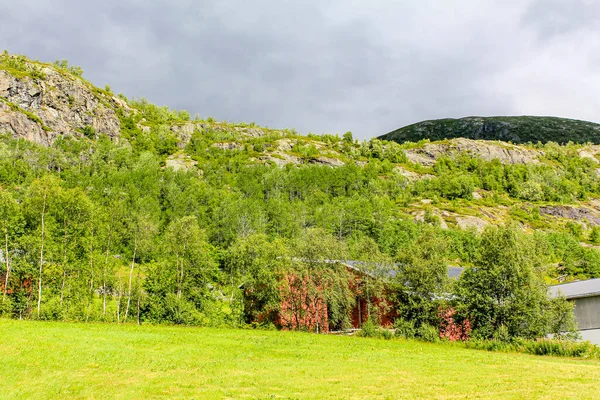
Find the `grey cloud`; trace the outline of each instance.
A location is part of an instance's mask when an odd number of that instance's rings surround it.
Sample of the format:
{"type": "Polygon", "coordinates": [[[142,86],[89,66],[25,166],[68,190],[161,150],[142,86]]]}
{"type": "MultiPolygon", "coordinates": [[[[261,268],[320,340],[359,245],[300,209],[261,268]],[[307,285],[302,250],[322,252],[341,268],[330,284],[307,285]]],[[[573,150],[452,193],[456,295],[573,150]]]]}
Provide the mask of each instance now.
{"type": "Polygon", "coordinates": [[[522,22],[524,26],[534,28],[537,32],[539,39],[546,40],[553,38],[553,37],[583,30],[598,28],[600,25],[600,3],[588,0],[535,0],[529,7],[523,16],[522,22]]]}
{"type": "MultiPolygon", "coordinates": [[[[64,58],[84,68],[86,77],[99,86],[106,84],[130,97],[144,97],[155,103],[231,121],[253,121],[263,125],[295,128],[302,132],[344,132],[351,129],[357,137],[368,138],[422,119],[473,115],[524,114],[514,92],[502,90],[515,76],[512,70],[526,68],[540,49],[529,42],[530,16],[538,2],[529,7],[520,0],[497,1],[459,0],[451,4],[434,0],[423,0],[418,3],[377,0],[367,3],[359,0],[305,1],[274,0],[238,1],[166,1],[108,0],[103,2],[59,1],[29,1],[23,4],[0,0],[0,6],[9,12],[0,15],[0,36],[10,51],[47,61],[64,58]]],[[[565,104],[565,113],[576,109],[577,104],[565,104]]]]}

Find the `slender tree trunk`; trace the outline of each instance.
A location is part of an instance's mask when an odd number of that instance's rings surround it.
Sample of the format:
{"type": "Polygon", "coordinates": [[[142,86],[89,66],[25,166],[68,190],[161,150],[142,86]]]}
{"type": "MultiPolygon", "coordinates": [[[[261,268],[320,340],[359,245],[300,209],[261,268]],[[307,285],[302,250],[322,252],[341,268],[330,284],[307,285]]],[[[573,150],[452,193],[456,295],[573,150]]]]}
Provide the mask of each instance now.
{"type": "Polygon", "coordinates": [[[177,298],[181,297],[180,296],[181,288],[179,280],[179,276],[180,274],[179,272],[180,256],[179,252],[176,252],[176,259],[177,277],[177,286],[178,284],[177,293],[177,298]]]}
{"type": "Polygon", "coordinates": [[[107,273],[109,254],[110,244],[112,232],[112,224],[114,220],[111,216],[111,225],[108,232],[104,266],[103,271],[103,286],[102,284],[103,292],[103,316],[107,315],[106,314],[107,292],[106,284],[107,282],[107,273]]]}
{"type": "Polygon", "coordinates": [[[43,282],[42,284],[43,262],[44,243],[45,237],[45,215],[47,195],[47,189],[45,189],[43,196],[43,207],[41,215],[41,239],[40,254],[39,271],[38,292],[37,315],[39,319],[41,308],[42,294],[43,282]]]}
{"type": "Polygon", "coordinates": [[[131,266],[129,275],[129,279],[128,294],[127,304],[124,317],[124,322],[126,322],[130,306],[131,296],[132,286],[132,282],[133,274],[135,266],[135,260],[137,248],[137,237],[135,237],[134,240],[134,248],[131,266]]]}
{"type": "Polygon", "coordinates": [[[91,232],[90,247],[89,252],[90,272],[90,295],[93,295],[94,275],[93,258],[93,244],[94,234],[94,230],[93,226],[91,232]]]}
{"type": "Polygon", "coordinates": [[[8,249],[8,232],[6,224],[6,220],[5,223],[4,229],[5,243],[5,254],[6,270],[5,283],[3,295],[3,301],[5,301],[7,295],[9,280],[10,271],[10,267],[8,249]]]}
{"type": "Polygon", "coordinates": [[[117,300],[117,323],[120,323],[120,314],[121,302],[122,292],[122,288],[121,284],[119,284],[117,300]]]}
{"type": "Polygon", "coordinates": [[[178,279],[178,287],[177,298],[181,298],[182,289],[182,285],[184,274],[184,264],[186,247],[187,243],[184,243],[183,253],[181,258],[180,260],[181,266],[180,273],[178,279]]]}
{"type": "Polygon", "coordinates": [[[94,228],[92,225],[92,235],[90,238],[90,295],[94,295],[94,228]]]}
{"type": "Polygon", "coordinates": [[[137,279],[136,287],[137,295],[137,324],[140,325],[141,325],[140,320],[140,307],[141,303],[140,298],[141,297],[140,290],[140,272],[141,268],[138,268],[137,279]]]}
{"type": "Polygon", "coordinates": [[[63,271],[61,288],[60,297],[60,304],[61,310],[63,304],[64,290],[66,278],[66,274],[67,250],[67,236],[66,221],[66,217],[64,220],[63,226],[64,230],[63,247],[63,271]]]}

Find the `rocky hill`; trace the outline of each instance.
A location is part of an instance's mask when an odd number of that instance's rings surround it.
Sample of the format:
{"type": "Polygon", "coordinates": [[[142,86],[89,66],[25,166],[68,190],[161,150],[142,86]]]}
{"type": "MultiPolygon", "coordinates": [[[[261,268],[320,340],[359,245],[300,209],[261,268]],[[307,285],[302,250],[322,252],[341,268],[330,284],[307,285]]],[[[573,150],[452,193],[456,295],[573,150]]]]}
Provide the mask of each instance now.
{"type": "Polygon", "coordinates": [[[469,117],[457,119],[442,119],[425,121],[403,127],[381,136],[379,138],[385,140],[395,141],[399,143],[408,142],[417,142],[424,139],[428,139],[432,141],[455,138],[465,138],[477,140],[490,140],[509,141],[516,144],[529,142],[534,143],[556,142],[562,144],[570,142],[600,144],[600,124],[577,120],[553,117],[527,116],[515,116],[513,117],[469,117]]]}
{"type": "MultiPolygon", "coordinates": [[[[80,69],[61,63],[43,63],[4,53],[0,57],[0,133],[50,148],[56,147],[57,139],[95,142],[104,137],[116,145],[130,148],[137,156],[144,152],[155,153],[160,160],[162,168],[202,176],[207,179],[224,165],[233,170],[241,164],[247,167],[264,166],[292,172],[294,168],[325,167],[344,170],[351,175],[367,174],[373,187],[386,186],[381,190],[398,203],[394,212],[415,221],[438,224],[445,229],[481,229],[490,224],[517,222],[526,230],[544,229],[564,230],[568,221],[580,224],[585,233],[600,224],[600,203],[590,198],[600,189],[598,183],[600,146],[590,144],[559,146],[555,144],[519,145],[514,143],[546,140],[588,142],[600,137],[600,124],[546,117],[475,117],[453,120],[425,121],[368,141],[354,140],[351,135],[298,135],[294,130],[260,127],[253,123],[233,123],[190,117],[188,113],[154,105],[144,100],[134,100],[112,93],[108,87],[100,89],[83,78],[80,69]]],[[[336,178],[323,172],[324,184],[336,178]]]]}

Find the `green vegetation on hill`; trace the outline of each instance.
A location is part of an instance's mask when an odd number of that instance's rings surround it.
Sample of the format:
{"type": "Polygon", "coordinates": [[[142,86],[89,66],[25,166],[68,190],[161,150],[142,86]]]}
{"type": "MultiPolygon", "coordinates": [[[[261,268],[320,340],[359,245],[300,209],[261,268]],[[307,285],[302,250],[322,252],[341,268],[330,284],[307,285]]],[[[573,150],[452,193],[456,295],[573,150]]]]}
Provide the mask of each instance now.
{"type": "MultiPolygon", "coordinates": [[[[348,271],[323,260],[360,260],[371,274],[379,274],[382,266],[394,271],[381,280],[394,291],[389,303],[407,323],[439,329],[441,308],[455,308],[460,322],[469,320],[477,335],[488,338],[505,328],[511,336],[535,337],[564,329],[551,324],[556,307],[545,296],[544,280],[600,277],[600,252],[580,242],[598,242],[598,228],[594,228],[593,199],[600,197],[596,159],[578,155],[585,146],[548,144],[519,149],[535,152],[531,163],[502,163],[473,152],[444,153],[428,162],[419,162],[417,151],[446,143],[396,143],[378,140],[356,141],[350,133],[300,136],[292,130],[263,128],[251,123],[229,123],[193,117],[185,113],[95,88],[64,62],[53,65],[2,55],[0,76],[13,90],[2,92],[6,100],[19,100],[20,108],[1,111],[21,122],[21,109],[65,131],[42,145],[24,139],[27,132],[7,131],[0,141],[1,313],[16,318],[36,318],[49,320],[163,323],[212,326],[275,325],[282,302],[299,304],[298,313],[305,314],[310,302],[324,301],[328,306],[328,322],[335,328],[347,328],[356,299],[351,290],[348,271]],[[500,308],[477,309],[467,293],[477,282],[468,272],[453,289],[445,278],[444,269],[449,263],[519,275],[519,283],[507,297],[532,289],[531,303],[506,300],[500,308]],[[56,92],[56,105],[88,118],[82,125],[68,113],[58,124],[22,87],[56,92]],[[506,248],[496,249],[494,264],[486,264],[490,238],[508,236],[506,248]],[[289,276],[300,276],[312,295],[299,297],[289,276]],[[528,306],[536,310],[534,319],[518,320],[519,313],[528,306]],[[80,95],[99,108],[82,112],[80,95]],[[481,231],[488,225],[510,225],[507,229],[481,231]],[[455,301],[442,301],[450,290],[456,291],[455,301]],[[44,87],[35,86],[36,79],[48,79],[44,87]],[[46,76],[31,76],[31,71],[40,69],[46,76]],[[60,92],[66,87],[78,96],[60,92]],[[503,252],[522,258],[500,257],[503,252]]],[[[372,303],[385,289],[373,283],[365,297],[375,323],[380,316],[372,303]]]]}
{"type": "Polygon", "coordinates": [[[224,398],[365,399],[443,399],[467,397],[493,399],[571,398],[576,399],[600,397],[600,363],[594,360],[581,360],[468,350],[460,346],[400,340],[385,341],[376,339],[315,335],[298,332],[283,332],[152,326],[122,326],[94,324],[77,324],[0,320],[2,343],[0,350],[0,397],[7,399],[39,398],[44,399],[87,398],[131,399],[180,398],[220,399],[224,398]]]}
{"type": "Polygon", "coordinates": [[[417,142],[424,139],[428,139],[432,141],[455,138],[464,138],[480,140],[492,140],[509,141],[515,143],[540,143],[554,142],[565,145],[567,142],[600,144],[600,124],[577,120],[553,117],[527,116],[518,116],[506,117],[468,117],[457,119],[444,119],[424,121],[403,127],[381,136],[380,139],[393,141],[401,143],[406,142],[417,142]]]}

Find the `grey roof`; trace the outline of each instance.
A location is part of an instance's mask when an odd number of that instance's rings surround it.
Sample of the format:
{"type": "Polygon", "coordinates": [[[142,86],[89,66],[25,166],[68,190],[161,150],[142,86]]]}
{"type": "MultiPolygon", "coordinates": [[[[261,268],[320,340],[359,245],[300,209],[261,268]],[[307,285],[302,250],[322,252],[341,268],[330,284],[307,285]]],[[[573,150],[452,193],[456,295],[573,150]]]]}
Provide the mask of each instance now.
{"type": "MultiPolygon", "coordinates": [[[[350,260],[339,261],[339,262],[361,272],[371,276],[375,275],[373,271],[369,271],[366,267],[368,263],[362,261],[350,260]]],[[[391,266],[386,266],[378,264],[375,264],[381,275],[393,278],[397,275],[397,271],[391,266]]],[[[448,268],[448,277],[452,279],[456,279],[460,276],[464,269],[463,267],[449,265],[448,268]]],[[[397,264],[393,265],[397,267],[397,264]]]]}
{"type": "Polygon", "coordinates": [[[560,293],[564,295],[568,299],[582,298],[583,297],[600,296],[600,278],[596,278],[598,279],[593,279],[581,281],[577,281],[558,285],[551,286],[549,289],[552,296],[556,296],[560,293]]]}

